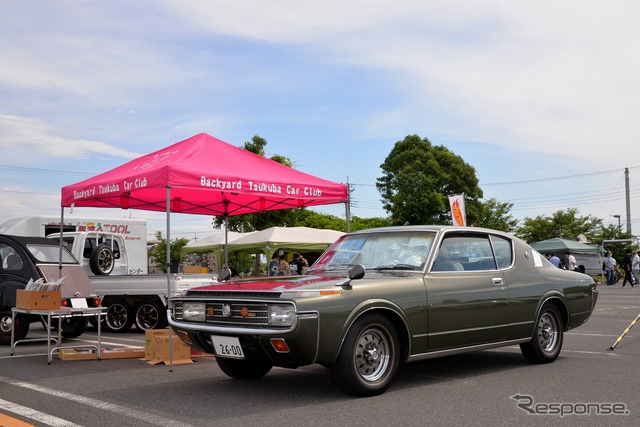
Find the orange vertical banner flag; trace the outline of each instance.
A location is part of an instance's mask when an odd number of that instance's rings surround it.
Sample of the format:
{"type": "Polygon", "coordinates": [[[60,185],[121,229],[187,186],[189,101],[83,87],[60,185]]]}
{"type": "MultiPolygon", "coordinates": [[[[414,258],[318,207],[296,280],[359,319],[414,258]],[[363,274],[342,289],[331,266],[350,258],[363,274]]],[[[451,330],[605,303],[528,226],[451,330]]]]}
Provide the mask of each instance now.
{"type": "Polygon", "coordinates": [[[449,201],[452,215],[453,225],[458,226],[466,226],[466,218],[465,205],[464,194],[458,194],[454,195],[449,195],[449,201]]]}

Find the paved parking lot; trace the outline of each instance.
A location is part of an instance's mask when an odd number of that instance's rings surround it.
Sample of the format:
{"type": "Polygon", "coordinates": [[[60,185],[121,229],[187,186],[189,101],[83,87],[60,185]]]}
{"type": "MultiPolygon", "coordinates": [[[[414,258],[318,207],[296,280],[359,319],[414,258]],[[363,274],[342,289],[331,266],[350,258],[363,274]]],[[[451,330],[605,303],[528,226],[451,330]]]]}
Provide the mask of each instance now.
{"type": "MultiPolygon", "coordinates": [[[[345,395],[334,387],[325,368],[314,366],[293,370],[275,369],[263,379],[256,381],[231,380],[220,372],[213,358],[196,358],[192,364],[174,366],[173,370],[163,365],[152,366],[136,359],[68,362],[56,359],[47,366],[45,344],[21,344],[10,357],[8,347],[0,347],[0,415],[0,425],[7,425],[7,416],[36,425],[166,426],[237,425],[323,426],[328,425],[496,425],[500,426],[527,425],[640,425],[639,379],[640,345],[640,324],[633,327],[613,352],[607,350],[640,313],[640,290],[599,286],[600,298],[594,314],[587,324],[566,334],[562,353],[556,362],[546,365],[533,365],[526,363],[517,346],[421,362],[402,367],[394,386],[381,396],[359,400],[345,395]]],[[[143,346],[145,336],[134,331],[126,334],[104,334],[103,346],[143,346]]],[[[29,337],[44,334],[44,330],[33,324],[29,337]]],[[[89,331],[81,339],[95,342],[95,332],[89,331]]]]}

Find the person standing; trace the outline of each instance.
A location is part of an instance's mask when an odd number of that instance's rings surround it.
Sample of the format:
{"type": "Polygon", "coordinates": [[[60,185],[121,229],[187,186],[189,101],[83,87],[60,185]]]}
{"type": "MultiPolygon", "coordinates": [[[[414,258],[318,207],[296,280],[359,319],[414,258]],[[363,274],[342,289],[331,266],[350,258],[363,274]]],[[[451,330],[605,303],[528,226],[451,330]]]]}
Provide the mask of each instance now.
{"type": "Polygon", "coordinates": [[[607,286],[614,285],[615,275],[615,271],[617,263],[614,257],[612,257],[612,253],[608,250],[607,255],[604,259],[604,264],[607,282],[607,286]]]}
{"type": "Polygon", "coordinates": [[[292,265],[295,265],[296,269],[296,274],[301,275],[305,273],[307,266],[308,268],[308,263],[301,254],[297,253],[294,253],[292,261],[292,265]]]}
{"type": "Polygon", "coordinates": [[[279,263],[278,276],[281,276],[290,275],[290,268],[289,264],[286,260],[286,258],[284,254],[279,256],[279,263]]]}
{"type": "Polygon", "coordinates": [[[550,259],[549,257],[549,261],[556,267],[559,268],[561,268],[561,261],[559,257],[552,253],[550,259]]]}
{"type": "Polygon", "coordinates": [[[622,263],[625,276],[623,282],[622,287],[625,288],[628,281],[632,288],[634,283],[632,276],[632,260],[631,256],[632,252],[631,249],[627,249],[623,257],[622,263]]]}
{"type": "Polygon", "coordinates": [[[637,251],[633,251],[632,254],[632,276],[634,280],[634,285],[632,286],[637,286],[640,282],[639,269],[640,271],[640,256],[637,251]]]}
{"type": "Polygon", "coordinates": [[[564,262],[566,270],[572,271],[576,271],[577,263],[575,257],[572,255],[570,251],[566,251],[568,252],[565,252],[565,260],[564,262]]]}
{"type": "Polygon", "coordinates": [[[278,275],[279,265],[280,264],[277,253],[274,253],[269,264],[269,268],[268,275],[270,276],[274,276],[278,275]]]}

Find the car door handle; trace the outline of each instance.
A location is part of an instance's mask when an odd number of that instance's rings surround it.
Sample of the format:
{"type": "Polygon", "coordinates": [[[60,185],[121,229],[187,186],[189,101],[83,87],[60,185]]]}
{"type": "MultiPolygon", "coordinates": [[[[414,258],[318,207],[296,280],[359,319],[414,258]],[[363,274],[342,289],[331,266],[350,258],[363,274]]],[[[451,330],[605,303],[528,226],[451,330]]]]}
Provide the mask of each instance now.
{"type": "Polygon", "coordinates": [[[492,280],[493,284],[497,286],[501,286],[503,285],[503,281],[502,278],[492,278],[492,280]]]}

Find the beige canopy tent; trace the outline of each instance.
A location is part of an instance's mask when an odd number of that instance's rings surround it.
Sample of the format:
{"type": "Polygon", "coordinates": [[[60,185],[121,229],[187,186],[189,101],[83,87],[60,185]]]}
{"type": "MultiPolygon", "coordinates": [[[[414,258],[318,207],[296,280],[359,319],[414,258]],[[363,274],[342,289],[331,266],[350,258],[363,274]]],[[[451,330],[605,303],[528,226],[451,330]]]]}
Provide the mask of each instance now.
{"type": "Polygon", "coordinates": [[[269,259],[272,254],[280,249],[286,249],[299,252],[324,251],[341,236],[346,233],[327,229],[318,229],[307,227],[272,227],[264,230],[255,232],[237,239],[228,245],[230,252],[262,253],[269,259]]]}
{"type": "MultiPolygon", "coordinates": [[[[184,246],[182,252],[185,253],[197,252],[218,251],[225,243],[225,231],[221,231],[214,234],[193,241],[184,246]]],[[[228,243],[232,243],[239,238],[253,234],[253,232],[247,233],[243,233],[228,231],[227,236],[228,243]]]]}

